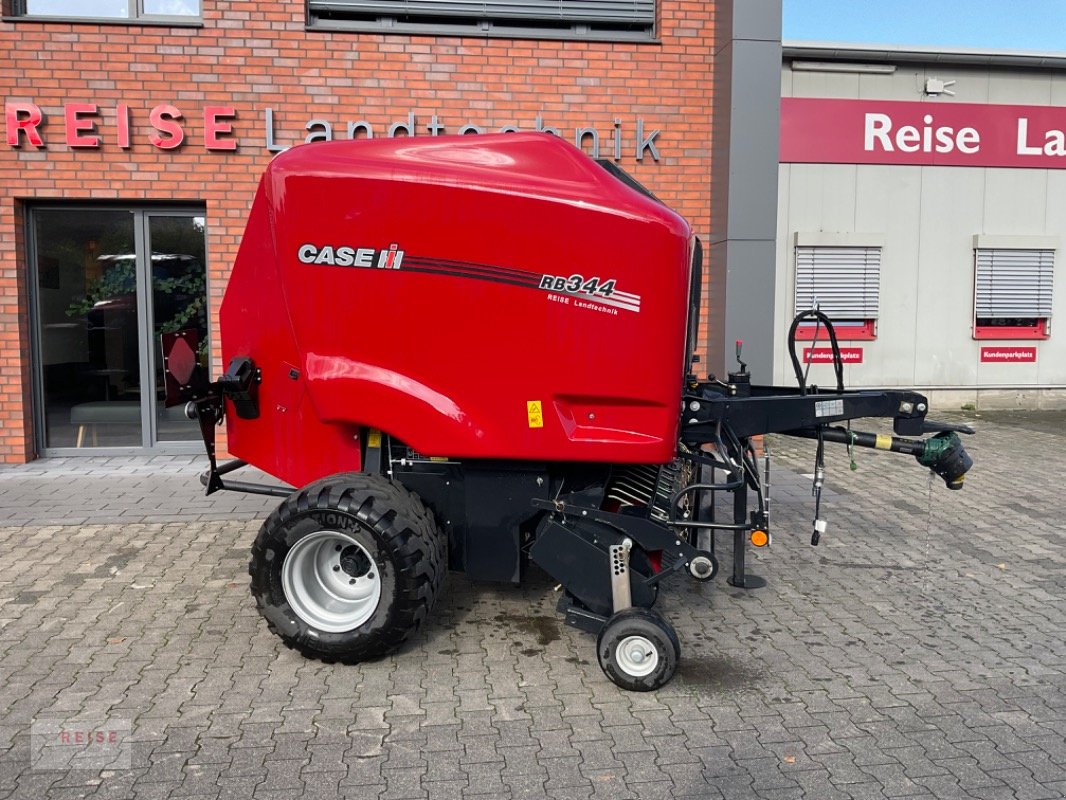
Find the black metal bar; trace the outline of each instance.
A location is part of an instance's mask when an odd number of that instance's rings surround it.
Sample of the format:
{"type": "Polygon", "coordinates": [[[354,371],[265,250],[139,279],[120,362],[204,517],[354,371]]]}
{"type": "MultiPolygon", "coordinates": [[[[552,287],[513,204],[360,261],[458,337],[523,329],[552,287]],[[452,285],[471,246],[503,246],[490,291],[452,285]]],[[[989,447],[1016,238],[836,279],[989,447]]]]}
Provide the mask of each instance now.
{"type": "Polygon", "coordinates": [[[244,467],[248,465],[248,463],[241,459],[233,459],[218,466],[215,471],[220,476],[244,467]]]}
{"type": "Polygon", "coordinates": [[[733,574],[726,580],[730,585],[738,588],[749,589],[761,588],[766,585],[765,579],[747,572],[746,565],[746,556],[748,520],[747,487],[743,486],[733,490],[734,499],[733,510],[734,524],[738,526],[743,525],[744,529],[735,529],[733,547],[733,574]]]}
{"type": "MultiPolygon", "coordinates": [[[[215,482],[216,490],[234,491],[253,494],[282,497],[287,497],[293,493],[294,489],[281,486],[274,486],[241,481],[223,481],[217,477],[221,472],[221,468],[214,473],[216,478],[215,482]]],[[[200,475],[201,485],[208,486],[212,479],[212,473],[208,471],[200,475]]],[[[226,467],[234,462],[227,462],[226,467]]],[[[229,471],[238,468],[233,466],[229,471]]]]}
{"type": "Polygon", "coordinates": [[[717,530],[739,530],[746,531],[751,529],[751,525],[747,523],[742,524],[726,523],[703,522],[688,520],[669,520],[664,523],[673,528],[687,528],[717,530]]]}
{"type": "Polygon", "coordinates": [[[798,394],[794,389],[761,386],[753,387],[751,397],[727,397],[705,385],[699,394],[686,395],[687,410],[683,416],[682,437],[684,441],[697,444],[715,442],[719,437],[719,425],[725,421],[739,440],[753,435],[794,430],[824,425],[862,417],[893,417],[895,433],[902,435],[921,435],[928,404],[926,398],[918,393],[893,390],[798,394]]]}

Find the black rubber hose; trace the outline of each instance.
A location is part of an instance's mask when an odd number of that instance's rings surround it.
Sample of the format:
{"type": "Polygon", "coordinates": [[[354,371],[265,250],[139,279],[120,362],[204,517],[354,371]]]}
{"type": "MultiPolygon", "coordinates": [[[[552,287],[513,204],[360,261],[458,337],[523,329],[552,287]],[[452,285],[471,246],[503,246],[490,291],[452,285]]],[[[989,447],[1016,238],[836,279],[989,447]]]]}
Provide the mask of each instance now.
{"type": "MultiPolygon", "coordinates": [[[[807,392],[806,380],[796,350],[796,333],[800,324],[808,320],[814,320],[825,326],[828,333],[833,353],[833,361],[838,393],[844,393],[843,366],[841,354],[834,327],[830,319],[823,313],[815,309],[811,309],[797,314],[790,327],[788,335],[789,353],[801,394],[806,396],[807,392]]],[[[814,345],[812,341],[812,357],[814,345]]]]}

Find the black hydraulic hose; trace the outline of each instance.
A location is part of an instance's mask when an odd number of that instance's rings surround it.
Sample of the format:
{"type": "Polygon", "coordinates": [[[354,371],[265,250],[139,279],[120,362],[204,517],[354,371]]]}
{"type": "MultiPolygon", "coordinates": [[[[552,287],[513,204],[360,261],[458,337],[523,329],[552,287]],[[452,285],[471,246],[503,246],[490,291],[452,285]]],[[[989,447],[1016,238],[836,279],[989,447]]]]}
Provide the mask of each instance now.
{"type": "Polygon", "coordinates": [[[828,333],[833,353],[833,361],[838,393],[844,393],[843,364],[839,346],[832,322],[822,311],[811,309],[797,314],[790,327],[788,335],[788,341],[789,353],[801,394],[807,395],[806,378],[796,351],[796,333],[800,324],[811,319],[815,320],[824,325],[828,333]]]}

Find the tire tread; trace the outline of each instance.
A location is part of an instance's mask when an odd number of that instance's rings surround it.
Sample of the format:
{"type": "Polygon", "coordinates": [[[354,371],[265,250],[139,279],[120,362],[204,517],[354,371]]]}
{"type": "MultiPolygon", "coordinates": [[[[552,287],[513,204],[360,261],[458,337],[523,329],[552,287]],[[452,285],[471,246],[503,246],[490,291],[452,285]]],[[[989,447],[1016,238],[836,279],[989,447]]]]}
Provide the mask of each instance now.
{"type": "Polygon", "coordinates": [[[418,496],[403,487],[380,476],[361,473],[341,473],[312,483],[285,499],[263,523],[252,546],[249,568],[252,592],[257,608],[270,630],[290,648],[307,657],[330,663],[353,663],[385,655],[399,648],[424,622],[440,594],[447,570],[447,541],[429,510],[418,496]],[[274,620],[284,616],[271,598],[272,570],[281,569],[268,556],[278,532],[288,524],[319,510],[339,511],[352,515],[386,541],[394,559],[396,578],[396,591],[391,612],[385,616],[385,623],[367,632],[348,648],[325,651],[310,644],[299,627],[290,632],[281,629],[274,620]]]}

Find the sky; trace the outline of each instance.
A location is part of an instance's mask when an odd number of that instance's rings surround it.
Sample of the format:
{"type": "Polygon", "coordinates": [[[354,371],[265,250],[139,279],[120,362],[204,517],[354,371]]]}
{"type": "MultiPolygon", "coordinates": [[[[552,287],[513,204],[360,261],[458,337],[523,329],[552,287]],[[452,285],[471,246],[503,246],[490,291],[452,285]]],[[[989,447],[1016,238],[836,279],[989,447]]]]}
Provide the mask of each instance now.
{"type": "Polygon", "coordinates": [[[783,0],[783,39],[798,40],[951,47],[958,48],[1055,51],[1066,52],[1066,0],[783,0]]]}

